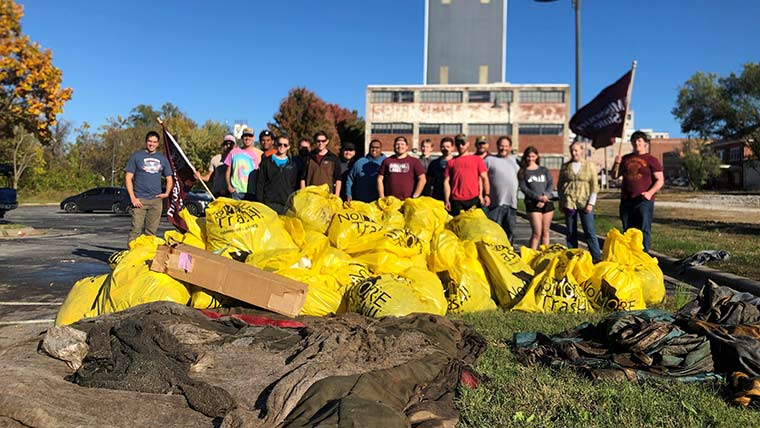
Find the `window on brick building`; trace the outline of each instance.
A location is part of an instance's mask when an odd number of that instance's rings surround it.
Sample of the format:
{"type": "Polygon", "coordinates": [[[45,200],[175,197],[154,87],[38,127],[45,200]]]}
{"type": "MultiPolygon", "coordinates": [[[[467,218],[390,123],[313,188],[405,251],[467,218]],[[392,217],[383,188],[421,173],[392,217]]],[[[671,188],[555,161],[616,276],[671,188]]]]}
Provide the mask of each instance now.
{"type": "Polygon", "coordinates": [[[564,157],[560,155],[540,155],[540,161],[542,165],[549,169],[560,169],[564,162],[564,157]]]}
{"type": "Polygon", "coordinates": [[[520,124],[519,129],[519,135],[562,135],[564,130],[564,124],[520,124]]]}
{"type": "Polygon", "coordinates": [[[734,147],[730,149],[730,161],[733,162],[741,161],[742,160],[741,153],[741,148],[739,147],[734,147]]]}
{"type": "Polygon", "coordinates": [[[419,134],[424,135],[454,135],[462,133],[462,124],[442,124],[420,123],[419,126],[419,134]]]}
{"type": "Polygon", "coordinates": [[[371,102],[376,103],[406,103],[414,101],[414,91],[371,91],[371,102]]]}
{"type": "Polygon", "coordinates": [[[468,124],[468,134],[475,136],[486,135],[512,135],[512,124],[468,124]]]}
{"type": "Polygon", "coordinates": [[[493,103],[497,101],[500,104],[507,103],[511,103],[513,100],[513,91],[469,91],[468,98],[468,102],[473,103],[493,103]]]}
{"type": "Polygon", "coordinates": [[[413,130],[413,125],[410,123],[372,123],[371,128],[372,134],[412,134],[413,130]]]}
{"type": "Polygon", "coordinates": [[[526,90],[520,92],[520,101],[527,103],[563,103],[564,99],[565,91],[533,90],[526,90]]]}
{"type": "Polygon", "coordinates": [[[463,99],[463,93],[460,91],[420,91],[420,102],[430,102],[453,103],[461,103],[463,99]]]}

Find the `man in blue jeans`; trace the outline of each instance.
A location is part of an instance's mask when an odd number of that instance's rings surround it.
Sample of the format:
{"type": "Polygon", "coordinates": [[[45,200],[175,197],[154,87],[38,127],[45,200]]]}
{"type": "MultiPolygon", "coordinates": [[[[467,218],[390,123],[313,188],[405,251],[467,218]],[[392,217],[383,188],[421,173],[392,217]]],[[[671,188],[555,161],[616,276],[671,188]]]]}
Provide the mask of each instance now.
{"type": "Polygon", "coordinates": [[[655,194],[661,189],[664,183],[664,177],[661,163],[654,157],[649,154],[649,146],[650,140],[647,134],[641,131],[637,131],[632,134],[630,141],[633,147],[633,152],[622,157],[616,155],[615,164],[620,167],[612,170],[618,172],[613,178],[623,177],[621,191],[620,216],[624,231],[630,228],[636,228],[642,230],[644,251],[649,252],[651,244],[651,227],[653,216],[655,194]]]}

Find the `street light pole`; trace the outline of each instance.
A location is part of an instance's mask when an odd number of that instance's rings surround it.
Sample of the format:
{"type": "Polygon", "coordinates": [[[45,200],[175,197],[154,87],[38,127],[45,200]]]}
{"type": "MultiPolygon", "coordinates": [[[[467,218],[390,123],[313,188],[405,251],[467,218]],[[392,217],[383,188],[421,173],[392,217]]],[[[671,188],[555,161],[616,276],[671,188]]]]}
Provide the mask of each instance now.
{"type": "Polygon", "coordinates": [[[581,5],[581,0],[572,0],[575,11],[575,98],[576,112],[581,108],[581,80],[580,78],[581,74],[581,45],[580,41],[581,35],[580,13],[581,5]]]}

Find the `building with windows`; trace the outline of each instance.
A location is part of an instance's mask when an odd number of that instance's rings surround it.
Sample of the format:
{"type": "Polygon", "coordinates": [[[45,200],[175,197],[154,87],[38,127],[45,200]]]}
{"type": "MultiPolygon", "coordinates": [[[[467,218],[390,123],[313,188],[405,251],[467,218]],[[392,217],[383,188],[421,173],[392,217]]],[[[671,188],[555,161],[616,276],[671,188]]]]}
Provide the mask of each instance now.
{"type": "Polygon", "coordinates": [[[506,26],[507,0],[425,0],[425,35],[424,84],[485,84],[505,81],[506,35],[506,26]]]}
{"type": "Polygon", "coordinates": [[[491,144],[491,151],[496,152],[495,141],[501,135],[511,136],[514,150],[519,153],[527,146],[535,146],[541,154],[542,164],[553,170],[558,170],[568,152],[569,90],[569,85],[539,84],[520,85],[505,83],[478,85],[425,85],[403,86],[372,85],[367,88],[366,99],[366,118],[365,151],[372,139],[380,139],[384,152],[391,152],[394,138],[400,135],[406,137],[412,151],[418,151],[420,141],[427,138],[433,140],[436,150],[441,138],[462,133],[467,135],[472,144],[477,137],[485,136],[491,144]]]}

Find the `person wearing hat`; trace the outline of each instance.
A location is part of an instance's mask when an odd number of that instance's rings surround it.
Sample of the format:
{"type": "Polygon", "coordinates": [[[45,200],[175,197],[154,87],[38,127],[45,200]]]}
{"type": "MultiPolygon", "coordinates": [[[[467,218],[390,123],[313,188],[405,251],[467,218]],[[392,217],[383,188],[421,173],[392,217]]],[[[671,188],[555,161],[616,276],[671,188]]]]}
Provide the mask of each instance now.
{"type": "Polygon", "coordinates": [[[259,143],[263,152],[264,156],[268,157],[277,152],[276,148],[274,146],[274,137],[272,133],[268,130],[262,130],[259,135],[259,143]]]}
{"type": "Polygon", "coordinates": [[[622,157],[616,156],[613,172],[618,171],[612,178],[623,177],[621,188],[621,200],[619,210],[621,220],[624,231],[630,228],[636,228],[642,230],[644,251],[649,252],[651,243],[651,227],[653,216],[655,194],[661,189],[664,183],[663,169],[659,160],[649,154],[649,137],[644,131],[636,131],[631,136],[630,141],[634,151],[622,157]]]}
{"type": "Polygon", "coordinates": [[[462,211],[475,207],[481,208],[490,206],[490,184],[485,163],[482,158],[468,152],[469,143],[463,134],[459,134],[455,138],[456,149],[459,155],[447,162],[444,174],[444,199],[445,207],[453,217],[462,211]]]}
{"type": "Polygon", "coordinates": [[[488,139],[484,136],[482,136],[477,138],[475,145],[476,145],[476,149],[475,154],[485,160],[489,155],[489,144],[488,139]]]}
{"type": "Polygon", "coordinates": [[[347,200],[347,186],[344,184],[347,182],[347,177],[356,160],[355,156],[356,152],[354,143],[350,142],[344,142],[341,147],[340,164],[341,181],[344,185],[341,186],[341,197],[344,201],[347,200]]]}
{"type": "Polygon", "coordinates": [[[227,187],[231,198],[238,200],[253,200],[253,195],[255,191],[255,187],[249,186],[250,181],[255,181],[255,174],[260,164],[262,156],[262,152],[253,146],[254,138],[254,130],[248,127],[243,130],[242,137],[243,147],[234,147],[225,159],[224,163],[228,166],[225,174],[227,187]],[[250,180],[253,175],[254,180],[250,180]]]}
{"type": "Polygon", "coordinates": [[[235,147],[236,141],[235,136],[227,134],[223,139],[221,146],[221,153],[214,156],[210,159],[208,170],[206,174],[201,174],[200,171],[196,171],[196,178],[205,182],[211,181],[211,191],[215,197],[225,196],[229,196],[226,180],[226,171],[227,167],[224,163],[224,161],[231,150],[235,147]]]}

